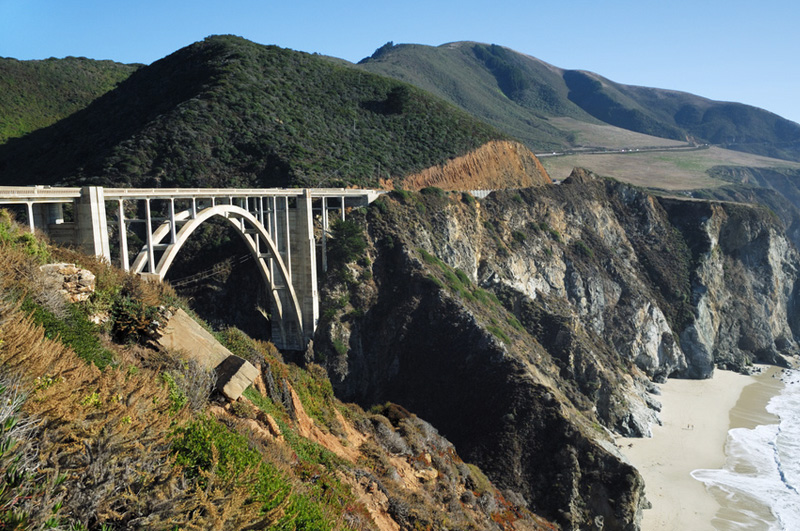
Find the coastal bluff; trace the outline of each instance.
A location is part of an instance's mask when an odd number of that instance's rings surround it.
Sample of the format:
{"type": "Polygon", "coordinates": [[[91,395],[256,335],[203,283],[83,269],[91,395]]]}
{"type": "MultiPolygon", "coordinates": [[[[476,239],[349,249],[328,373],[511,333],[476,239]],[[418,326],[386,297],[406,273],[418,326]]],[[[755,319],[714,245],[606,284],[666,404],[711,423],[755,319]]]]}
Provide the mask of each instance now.
{"type": "Polygon", "coordinates": [[[369,260],[350,265],[349,274],[363,280],[356,291],[331,275],[323,297],[347,302],[322,324],[314,345],[316,359],[324,359],[337,396],[366,405],[395,402],[427,419],[452,441],[466,459],[478,464],[495,483],[522,496],[531,508],[567,528],[637,529],[646,503],[641,475],[619,455],[613,436],[649,437],[660,418],[656,383],[672,378],[708,378],[716,366],[745,372],[752,363],[784,364],[797,354],[798,313],[796,306],[800,258],[776,218],[762,208],[733,203],[663,199],[634,187],[578,170],[561,184],[495,192],[477,203],[457,194],[392,194],[370,209],[366,218],[369,260]]]}

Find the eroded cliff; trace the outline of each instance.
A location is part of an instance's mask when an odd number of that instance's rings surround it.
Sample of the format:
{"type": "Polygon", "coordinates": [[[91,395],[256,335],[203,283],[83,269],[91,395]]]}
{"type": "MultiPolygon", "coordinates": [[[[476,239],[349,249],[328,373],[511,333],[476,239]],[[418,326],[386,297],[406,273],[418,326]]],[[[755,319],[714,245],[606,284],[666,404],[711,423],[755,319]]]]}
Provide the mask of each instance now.
{"type": "Polygon", "coordinates": [[[431,167],[401,179],[397,183],[393,180],[382,182],[383,187],[391,189],[397,184],[403,189],[418,190],[432,185],[445,190],[477,190],[505,188],[522,188],[553,183],[540,162],[530,150],[520,143],[511,141],[491,141],[465,155],[453,158],[444,164],[431,167]]]}
{"type": "Polygon", "coordinates": [[[478,463],[499,486],[521,494],[533,511],[557,520],[566,528],[636,529],[644,501],[641,477],[616,451],[611,434],[647,436],[660,408],[651,383],[675,376],[708,377],[716,364],[740,370],[753,361],[778,362],[795,353],[797,254],[775,219],[762,209],[734,204],[659,200],[636,188],[578,171],[562,184],[495,193],[480,203],[468,195],[429,190],[422,194],[395,193],[376,202],[363,219],[369,238],[368,256],[329,274],[324,296],[338,302],[325,313],[316,342],[315,355],[325,362],[338,395],[367,405],[393,401],[420,415],[439,429],[467,460],[478,463]]]}

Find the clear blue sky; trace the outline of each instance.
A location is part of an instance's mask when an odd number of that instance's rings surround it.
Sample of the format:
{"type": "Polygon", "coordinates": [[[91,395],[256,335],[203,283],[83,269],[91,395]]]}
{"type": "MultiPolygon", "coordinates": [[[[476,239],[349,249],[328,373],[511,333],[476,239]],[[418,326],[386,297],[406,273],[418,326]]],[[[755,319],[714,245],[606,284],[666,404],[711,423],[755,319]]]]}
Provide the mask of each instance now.
{"type": "Polygon", "coordinates": [[[800,123],[800,3],[795,0],[728,1],[714,0],[633,1],[611,0],[488,0],[474,1],[396,0],[391,2],[339,0],[227,0],[140,0],[133,2],[118,0],[0,0],[0,56],[22,59],[75,56],[130,62],[150,63],[182,47],[212,34],[236,34],[256,42],[359,61],[386,42],[437,45],[453,41],[470,40],[503,45],[561,67],[593,71],[617,82],[686,91],[714,99],[753,104],[800,123]]]}

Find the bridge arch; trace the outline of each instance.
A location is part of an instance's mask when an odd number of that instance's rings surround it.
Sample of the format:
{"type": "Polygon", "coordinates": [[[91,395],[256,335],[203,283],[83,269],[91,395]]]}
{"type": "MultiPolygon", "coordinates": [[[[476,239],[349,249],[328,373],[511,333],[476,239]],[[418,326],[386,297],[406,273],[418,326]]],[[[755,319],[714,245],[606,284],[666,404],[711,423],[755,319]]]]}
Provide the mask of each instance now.
{"type": "Polygon", "coordinates": [[[319,303],[316,256],[320,252],[322,271],[326,270],[326,237],[329,210],[338,211],[344,220],[346,209],[366,206],[382,192],[365,189],[322,188],[308,189],[266,188],[255,189],[221,188],[108,188],[93,186],[79,188],[36,185],[21,187],[0,187],[0,204],[14,204],[26,207],[29,229],[45,231],[57,243],[71,245],[112,262],[118,259],[123,270],[163,280],[179,251],[191,233],[214,216],[220,216],[234,227],[254,257],[269,293],[273,311],[271,321],[273,341],[281,349],[304,350],[312,338],[319,320],[319,303]],[[138,253],[131,268],[128,250],[128,232],[133,224],[145,223],[146,244],[138,253]],[[144,217],[127,218],[125,204],[130,201],[137,202],[137,215],[144,206],[144,217]],[[159,213],[161,219],[153,216],[151,201],[161,201],[159,213]],[[116,203],[116,216],[108,217],[106,202],[116,203]],[[118,234],[118,248],[110,246],[110,229],[118,234]],[[175,205],[187,203],[192,207],[178,213],[175,205]],[[71,216],[65,216],[62,206],[72,204],[71,216]],[[316,226],[315,211],[321,215],[320,226],[316,226]]]}
{"type": "Polygon", "coordinates": [[[220,217],[229,223],[246,244],[256,264],[272,303],[273,322],[279,326],[278,330],[273,325],[273,333],[280,333],[279,342],[285,344],[303,344],[304,326],[300,303],[292,282],[291,273],[284,261],[275,242],[266,228],[254,215],[239,206],[228,204],[221,204],[202,209],[193,218],[189,210],[174,214],[175,224],[182,222],[180,230],[174,231],[171,220],[164,221],[152,234],[149,245],[145,245],[139,252],[131,267],[132,272],[140,274],[149,274],[157,277],[160,282],[165,279],[170,267],[183,246],[192,234],[204,223],[215,217],[220,217]],[[155,260],[155,249],[162,251],[159,259],[155,260]],[[162,243],[169,238],[169,243],[162,243]]]}

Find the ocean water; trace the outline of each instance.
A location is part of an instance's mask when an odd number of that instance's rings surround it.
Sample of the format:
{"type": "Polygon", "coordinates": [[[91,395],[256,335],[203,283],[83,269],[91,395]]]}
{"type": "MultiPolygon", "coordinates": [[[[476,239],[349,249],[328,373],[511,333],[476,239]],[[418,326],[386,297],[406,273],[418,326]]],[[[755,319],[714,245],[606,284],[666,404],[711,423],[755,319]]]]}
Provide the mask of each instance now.
{"type": "Polygon", "coordinates": [[[781,378],[785,385],[781,392],[770,400],[766,410],[780,419],[778,424],[756,426],[755,429],[739,428],[730,430],[725,448],[726,462],[722,469],[702,469],[693,471],[692,476],[705,484],[714,495],[724,497],[724,508],[712,524],[716,530],[750,530],[791,531],[800,530],[800,372],[787,370],[782,373],[781,378]]]}

